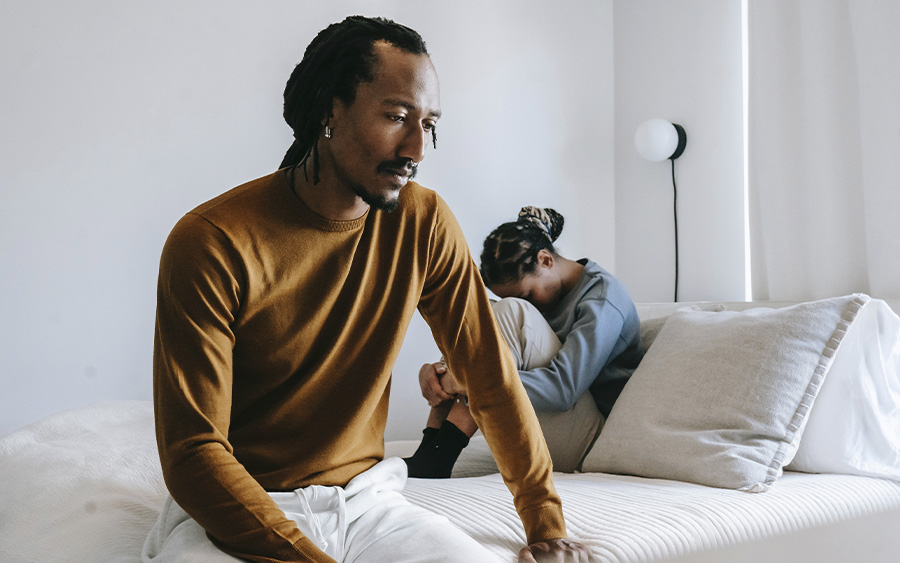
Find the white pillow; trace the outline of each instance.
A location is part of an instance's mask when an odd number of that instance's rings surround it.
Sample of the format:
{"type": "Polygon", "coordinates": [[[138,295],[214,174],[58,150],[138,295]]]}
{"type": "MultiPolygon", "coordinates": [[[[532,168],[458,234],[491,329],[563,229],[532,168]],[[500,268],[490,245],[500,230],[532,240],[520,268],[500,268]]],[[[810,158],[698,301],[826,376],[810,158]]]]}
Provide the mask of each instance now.
{"type": "Polygon", "coordinates": [[[669,317],[614,406],[600,436],[584,460],[583,470],[672,479],[753,492],[763,492],[776,480],[794,447],[839,344],[869,296],[852,295],[776,309],[752,309],[741,312],[714,312],[680,311],[669,317]]]}
{"type": "Polygon", "coordinates": [[[807,425],[794,460],[786,469],[797,471],[852,474],[900,480],[900,319],[884,301],[872,299],[864,306],[842,341],[808,419],[807,425]]]}

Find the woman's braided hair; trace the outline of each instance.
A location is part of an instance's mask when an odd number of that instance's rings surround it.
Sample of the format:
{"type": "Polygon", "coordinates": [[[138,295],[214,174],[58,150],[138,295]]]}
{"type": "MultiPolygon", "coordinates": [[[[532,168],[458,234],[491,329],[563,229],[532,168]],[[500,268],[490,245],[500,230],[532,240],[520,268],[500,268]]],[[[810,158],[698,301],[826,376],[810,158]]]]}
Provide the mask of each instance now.
{"type": "MultiPolygon", "coordinates": [[[[428,55],[425,42],[416,31],[387,19],[351,16],[338,23],[332,24],[317,34],[307,48],[301,61],[295,68],[288,81],[284,93],[284,119],[293,131],[294,140],[279,167],[302,166],[305,173],[308,160],[312,158],[314,184],[319,182],[318,140],[324,122],[331,113],[333,100],[337,98],[349,106],[354,101],[358,85],[362,82],[371,82],[374,78],[374,68],[378,61],[374,51],[374,43],[384,41],[412,54],[428,55]]],[[[436,136],[433,132],[433,141],[436,147],[436,136]]]]}
{"type": "Polygon", "coordinates": [[[480,270],[483,281],[489,287],[517,281],[525,275],[534,271],[537,265],[537,255],[540,250],[546,250],[555,255],[556,251],[552,244],[561,234],[564,224],[564,216],[552,209],[530,206],[521,208],[517,221],[501,224],[485,239],[482,253],[480,270]]]}

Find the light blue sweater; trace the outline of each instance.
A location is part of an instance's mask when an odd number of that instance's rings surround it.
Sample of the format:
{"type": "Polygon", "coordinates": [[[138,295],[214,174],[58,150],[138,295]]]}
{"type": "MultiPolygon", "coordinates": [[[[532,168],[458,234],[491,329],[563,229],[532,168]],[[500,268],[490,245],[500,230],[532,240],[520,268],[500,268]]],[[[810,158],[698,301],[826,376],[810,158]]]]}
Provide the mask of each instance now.
{"type": "Polygon", "coordinates": [[[547,367],[518,372],[535,409],[561,411],[570,410],[581,395],[589,390],[602,413],[607,417],[613,404],[643,355],[639,345],[640,322],[632,298],[623,283],[591,260],[581,259],[584,269],[578,282],[553,310],[544,312],[544,316],[563,344],[557,355],[547,367]]]}

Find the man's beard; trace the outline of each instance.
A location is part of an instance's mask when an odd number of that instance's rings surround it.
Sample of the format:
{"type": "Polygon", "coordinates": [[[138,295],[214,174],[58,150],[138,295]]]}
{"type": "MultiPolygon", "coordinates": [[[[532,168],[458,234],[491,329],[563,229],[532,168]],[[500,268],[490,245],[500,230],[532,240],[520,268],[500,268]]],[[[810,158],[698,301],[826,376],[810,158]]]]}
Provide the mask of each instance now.
{"type": "MultiPolygon", "coordinates": [[[[351,188],[360,198],[372,208],[390,213],[396,210],[399,205],[399,192],[402,187],[397,189],[398,197],[394,199],[389,199],[384,196],[372,194],[368,192],[361,186],[353,184],[351,188]]],[[[410,161],[405,159],[399,162],[388,162],[382,163],[379,167],[379,172],[394,170],[406,170],[410,161]]],[[[413,179],[417,175],[418,168],[413,165],[410,173],[407,182],[413,179]]]]}
{"type": "Polygon", "coordinates": [[[394,211],[399,205],[399,197],[391,200],[384,196],[376,195],[369,193],[362,187],[354,184],[352,187],[353,191],[366,203],[372,208],[390,213],[394,211]]]}

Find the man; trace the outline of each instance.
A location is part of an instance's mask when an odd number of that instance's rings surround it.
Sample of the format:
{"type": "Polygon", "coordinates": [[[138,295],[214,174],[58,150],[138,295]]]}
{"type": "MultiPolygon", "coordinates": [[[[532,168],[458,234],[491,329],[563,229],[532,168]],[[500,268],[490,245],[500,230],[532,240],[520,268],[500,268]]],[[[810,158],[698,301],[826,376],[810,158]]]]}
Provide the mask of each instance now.
{"type": "Polygon", "coordinates": [[[285,117],[296,137],[279,171],[234,189],[198,207],[179,221],[168,238],[161,258],[154,360],[154,391],[158,447],[170,497],[144,548],[144,561],[299,561],[490,561],[489,553],[444,519],[406,502],[400,493],[406,477],[406,466],[397,458],[381,461],[391,370],[410,319],[418,307],[469,396],[472,412],[493,448],[531,545],[522,550],[522,561],[587,557],[584,546],[567,540],[559,501],[552,484],[550,462],[537,422],[491,314],[485,291],[456,221],[438,195],[410,181],[429,142],[436,143],[435,126],[441,114],[437,76],[420,35],[388,20],[351,17],[320,32],[309,46],[285,89],[285,117]]]}

